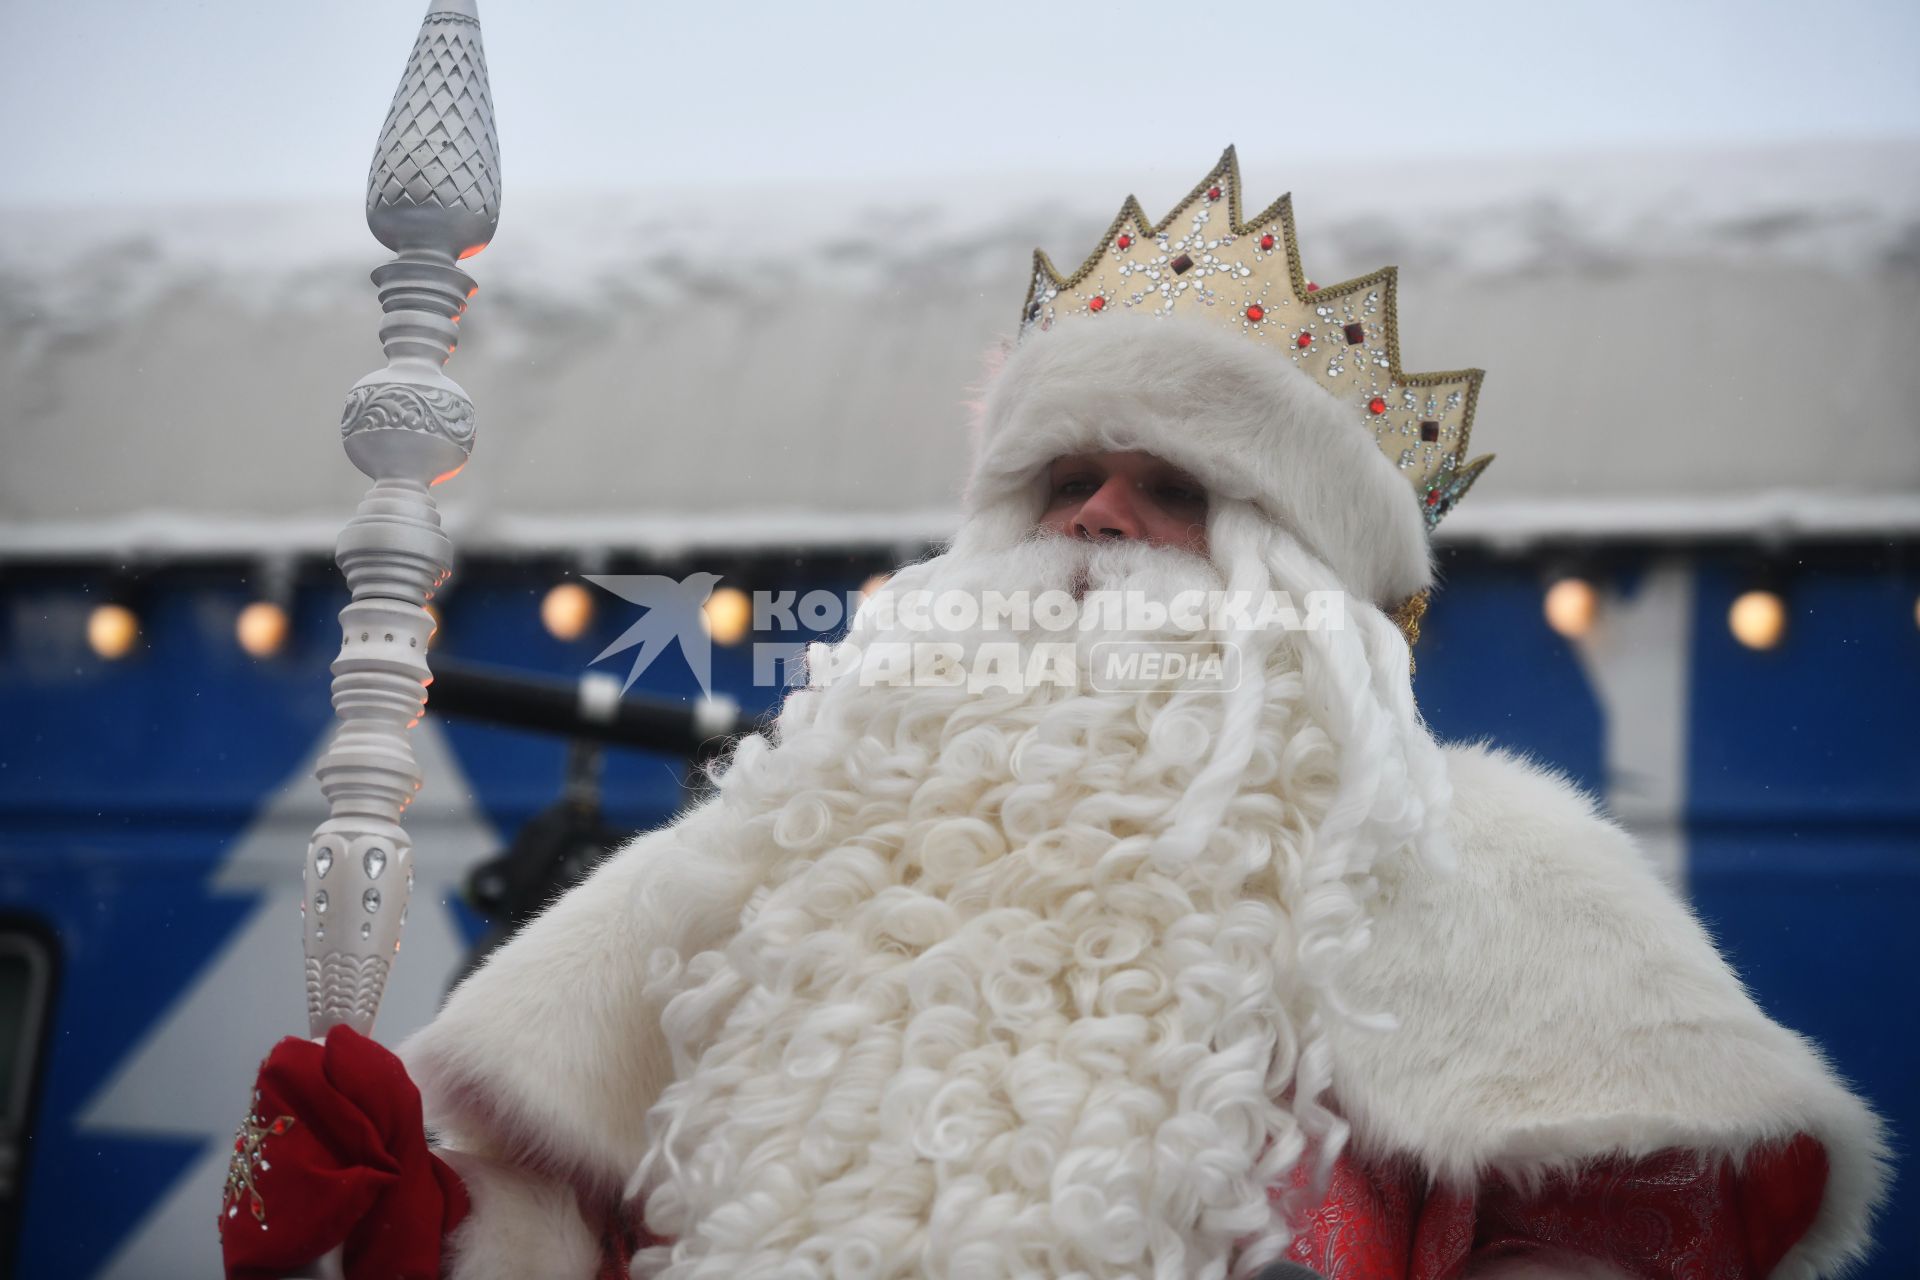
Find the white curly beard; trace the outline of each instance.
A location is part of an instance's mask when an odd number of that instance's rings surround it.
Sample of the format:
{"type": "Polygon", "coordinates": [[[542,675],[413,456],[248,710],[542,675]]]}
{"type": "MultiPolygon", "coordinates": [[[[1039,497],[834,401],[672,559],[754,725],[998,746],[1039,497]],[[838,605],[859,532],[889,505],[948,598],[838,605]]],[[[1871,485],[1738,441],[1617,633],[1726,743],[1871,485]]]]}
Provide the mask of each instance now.
{"type": "MultiPolygon", "coordinates": [[[[790,695],[770,741],[748,738],[718,785],[735,834],[725,846],[760,886],[723,949],[654,957],[676,1077],[649,1114],[647,1154],[630,1185],[650,1230],[675,1242],[639,1253],[632,1274],[669,1277],[1118,1276],[1199,1277],[1249,1273],[1283,1252],[1290,1204],[1274,1196],[1312,1139],[1330,1161],[1345,1128],[1326,1108],[1326,1024],[1347,1014],[1335,994],[1342,962],[1363,945],[1373,866],[1410,848],[1435,857],[1445,774],[1406,692],[1405,649],[1378,611],[1354,602],[1344,631],[1192,636],[1246,647],[1242,689],[1112,693],[1046,684],[1015,690],[871,687],[852,677],[790,695]]],[[[892,589],[1135,589],[1166,599],[1176,590],[1269,585],[1296,593],[1333,584],[1296,543],[1264,521],[1215,517],[1215,560],[1134,544],[1096,548],[1051,537],[903,569],[892,589]]],[[[1115,640],[1114,631],[939,634],[883,628],[864,611],[848,643],[939,639],[978,644],[1115,640]]]]}

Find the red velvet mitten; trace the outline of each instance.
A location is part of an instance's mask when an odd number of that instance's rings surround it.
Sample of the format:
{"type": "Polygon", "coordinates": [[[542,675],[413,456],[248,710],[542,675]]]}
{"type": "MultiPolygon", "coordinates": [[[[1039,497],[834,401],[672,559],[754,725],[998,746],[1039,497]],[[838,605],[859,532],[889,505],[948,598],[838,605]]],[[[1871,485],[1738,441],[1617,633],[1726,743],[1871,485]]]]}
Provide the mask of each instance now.
{"type": "Polygon", "coordinates": [[[219,1221],[228,1280],[276,1280],[341,1245],[347,1280],[437,1280],[443,1241],[469,1210],[465,1189],[451,1168],[428,1151],[419,1094],[398,1058],[377,1043],[343,1026],[335,1026],[322,1044],[290,1037],[276,1047],[260,1068],[250,1112],[237,1134],[219,1221]]]}

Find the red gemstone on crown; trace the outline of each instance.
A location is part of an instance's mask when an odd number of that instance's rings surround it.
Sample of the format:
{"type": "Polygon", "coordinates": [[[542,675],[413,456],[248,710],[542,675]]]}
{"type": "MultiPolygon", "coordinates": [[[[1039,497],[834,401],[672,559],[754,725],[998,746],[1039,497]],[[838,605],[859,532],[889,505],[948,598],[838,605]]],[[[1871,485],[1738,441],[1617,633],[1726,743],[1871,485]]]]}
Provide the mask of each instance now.
{"type": "Polygon", "coordinates": [[[1429,491],[1426,498],[1426,502],[1428,506],[1435,506],[1440,502],[1442,495],[1442,490],[1438,488],[1429,491]]]}
{"type": "Polygon", "coordinates": [[[1222,194],[1222,189],[1217,185],[1210,187],[1207,192],[1207,196],[1209,200],[1217,200],[1221,198],[1222,194]]]}
{"type": "Polygon", "coordinates": [[[1247,319],[1253,322],[1260,322],[1264,317],[1264,309],[1258,305],[1251,305],[1246,310],[1246,315],[1247,319]]]}
{"type": "Polygon", "coordinates": [[[1116,239],[1116,245],[1119,249],[1124,250],[1130,248],[1132,241],[1131,235],[1123,234],[1116,239]]]}
{"type": "Polygon", "coordinates": [[[1436,420],[1423,420],[1420,424],[1420,436],[1423,442],[1434,442],[1438,440],[1440,423],[1436,420]]]}
{"type": "Polygon", "coordinates": [[[1088,305],[1091,310],[1097,312],[1102,310],[1106,304],[1105,296],[1095,295],[1089,301],[1088,305]]]}
{"type": "Polygon", "coordinates": [[[1191,257],[1183,253],[1172,260],[1169,265],[1176,274],[1183,274],[1194,265],[1191,257]]]}
{"type": "Polygon", "coordinates": [[[1275,242],[1274,237],[1270,234],[1265,234],[1260,238],[1259,245],[1263,251],[1269,251],[1273,249],[1275,242]]]}
{"type": "Polygon", "coordinates": [[[1344,324],[1344,334],[1346,341],[1349,345],[1358,345],[1364,341],[1365,336],[1363,324],[1356,322],[1344,324]]]}
{"type": "Polygon", "coordinates": [[[1305,349],[1311,345],[1313,338],[1312,333],[1302,332],[1296,337],[1296,346],[1301,349],[1305,349]]]}
{"type": "Polygon", "coordinates": [[[1309,280],[1306,285],[1307,291],[1311,293],[1319,291],[1319,286],[1315,283],[1309,280]]]}
{"type": "Polygon", "coordinates": [[[1386,403],[1383,398],[1375,397],[1369,401],[1368,408],[1370,412],[1375,415],[1383,414],[1386,410],[1386,403]]]}

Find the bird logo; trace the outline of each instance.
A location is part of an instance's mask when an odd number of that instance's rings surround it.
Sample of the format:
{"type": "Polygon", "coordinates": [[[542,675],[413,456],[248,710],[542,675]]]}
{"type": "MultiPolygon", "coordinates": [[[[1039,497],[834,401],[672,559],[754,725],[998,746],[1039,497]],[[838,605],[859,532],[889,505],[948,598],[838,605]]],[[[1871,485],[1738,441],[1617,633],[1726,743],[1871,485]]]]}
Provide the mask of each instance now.
{"type": "Polygon", "coordinates": [[[587,580],[646,610],[641,617],[591,661],[595,664],[614,654],[638,646],[633,665],[621,691],[623,695],[675,639],[704,696],[711,698],[712,645],[703,621],[705,605],[722,575],[696,571],[680,581],[664,575],[585,575],[587,580]]]}

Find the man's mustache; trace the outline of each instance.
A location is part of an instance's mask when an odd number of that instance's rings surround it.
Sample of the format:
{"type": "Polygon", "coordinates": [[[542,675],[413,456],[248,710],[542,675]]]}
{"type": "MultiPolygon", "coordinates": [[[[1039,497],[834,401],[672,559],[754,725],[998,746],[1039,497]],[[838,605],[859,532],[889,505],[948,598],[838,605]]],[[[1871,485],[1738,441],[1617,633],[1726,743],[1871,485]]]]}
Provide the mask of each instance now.
{"type": "Polygon", "coordinates": [[[1182,548],[1131,539],[1089,539],[1046,530],[1035,530],[1029,542],[1041,554],[1044,585],[1068,592],[1078,602],[1096,585],[1117,582],[1154,569],[1188,575],[1218,570],[1209,558],[1182,548]]]}

